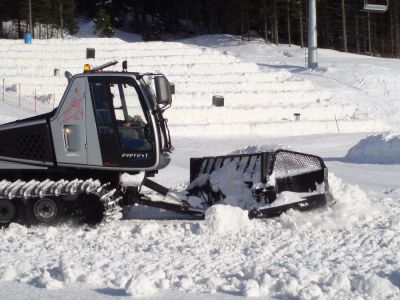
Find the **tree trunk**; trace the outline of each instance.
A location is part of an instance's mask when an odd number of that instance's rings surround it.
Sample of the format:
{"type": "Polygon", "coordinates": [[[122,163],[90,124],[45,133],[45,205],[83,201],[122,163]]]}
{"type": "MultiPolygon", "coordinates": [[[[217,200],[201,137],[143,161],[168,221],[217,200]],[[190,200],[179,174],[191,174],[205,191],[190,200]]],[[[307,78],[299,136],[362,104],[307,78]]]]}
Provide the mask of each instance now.
{"type": "Polygon", "coordinates": [[[134,19],[133,23],[135,31],[136,29],[137,31],[140,25],[140,20],[139,22],[140,17],[139,10],[139,6],[137,1],[133,1],[133,13],[134,19]]]}
{"type": "Polygon", "coordinates": [[[364,50],[364,54],[367,54],[367,35],[366,37],[367,31],[365,30],[366,22],[366,17],[362,17],[363,33],[363,42],[364,50]]]}
{"type": "Polygon", "coordinates": [[[400,57],[400,30],[399,25],[400,27],[399,20],[399,10],[398,1],[393,1],[394,3],[394,11],[395,21],[394,19],[395,27],[395,41],[396,57],[400,57]]]}
{"type": "Polygon", "coordinates": [[[384,23],[382,18],[382,14],[380,17],[380,26],[378,28],[379,32],[380,30],[381,44],[381,56],[384,57],[385,55],[385,47],[384,34],[384,30],[381,29],[384,27],[384,23]]]}
{"type": "Polygon", "coordinates": [[[207,7],[209,7],[209,15],[208,32],[210,33],[214,33],[213,27],[214,29],[213,22],[214,24],[213,20],[213,1],[211,1],[212,3],[211,3],[208,1],[207,0],[208,4],[207,2],[207,7]]]}
{"type": "Polygon", "coordinates": [[[266,4],[266,0],[264,0],[263,3],[263,8],[264,24],[264,30],[265,38],[265,42],[268,43],[268,32],[267,17],[266,4]]]}
{"type": "Polygon", "coordinates": [[[276,45],[279,45],[278,21],[277,12],[277,0],[274,0],[273,4],[274,16],[274,40],[276,45]]]}
{"type": "Polygon", "coordinates": [[[343,44],[344,52],[348,52],[347,39],[346,19],[346,15],[345,4],[344,0],[341,0],[342,16],[342,20],[343,38],[343,44]]]}
{"type": "Polygon", "coordinates": [[[392,57],[395,57],[395,44],[394,33],[393,16],[393,10],[391,10],[390,15],[390,29],[391,45],[391,53],[392,57]]]}
{"type": "Polygon", "coordinates": [[[220,33],[221,23],[220,19],[219,8],[218,1],[216,1],[215,10],[214,9],[215,15],[215,31],[216,33],[220,33]]]}
{"type": "Polygon", "coordinates": [[[325,46],[326,48],[330,48],[331,44],[330,43],[330,31],[329,24],[330,16],[328,13],[328,3],[330,3],[326,0],[324,0],[324,18],[325,26],[324,30],[325,34],[325,46]]]}
{"type": "Polygon", "coordinates": [[[63,6],[61,0],[60,2],[60,22],[61,36],[62,40],[64,38],[63,31],[64,24],[63,23],[63,6]]]}
{"type": "Polygon", "coordinates": [[[28,9],[29,25],[29,31],[27,31],[32,33],[32,36],[34,36],[34,31],[32,23],[32,9],[31,0],[29,0],[28,3],[28,9]]]}
{"type": "Polygon", "coordinates": [[[243,8],[243,2],[240,3],[242,4],[240,16],[241,20],[241,33],[242,43],[244,40],[244,23],[243,8]]]}
{"type": "Polygon", "coordinates": [[[287,1],[287,20],[288,24],[287,22],[288,32],[288,39],[289,47],[291,47],[291,31],[290,14],[290,10],[289,1],[287,1]]]}
{"type": "Polygon", "coordinates": [[[146,11],[144,5],[142,5],[141,8],[141,20],[142,26],[141,24],[142,29],[147,30],[147,16],[146,11]]]}
{"type": "Polygon", "coordinates": [[[302,0],[299,0],[299,13],[300,29],[300,40],[301,48],[304,48],[304,36],[303,21],[303,17],[302,4],[302,0]]]}
{"type": "Polygon", "coordinates": [[[356,33],[356,44],[357,54],[360,54],[360,42],[359,27],[358,14],[356,13],[355,17],[356,33]]]}
{"type": "Polygon", "coordinates": [[[17,19],[18,36],[18,38],[22,38],[22,33],[21,24],[21,20],[19,19],[17,19]]]}
{"type": "Polygon", "coordinates": [[[370,14],[368,11],[367,15],[368,37],[368,45],[369,55],[372,56],[372,51],[371,34],[371,29],[370,18],[370,14]]]}
{"type": "Polygon", "coordinates": [[[246,0],[246,19],[247,27],[248,41],[250,41],[250,26],[249,22],[250,24],[249,17],[249,0],[246,0]]]}

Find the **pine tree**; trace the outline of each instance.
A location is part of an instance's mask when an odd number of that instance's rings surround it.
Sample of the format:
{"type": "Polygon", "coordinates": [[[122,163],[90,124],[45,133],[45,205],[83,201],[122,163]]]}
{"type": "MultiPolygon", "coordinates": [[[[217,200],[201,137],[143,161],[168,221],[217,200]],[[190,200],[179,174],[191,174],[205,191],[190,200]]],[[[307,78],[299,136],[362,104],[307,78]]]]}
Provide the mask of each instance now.
{"type": "Polygon", "coordinates": [[[65,27],[68,31],[70,34],[74,34],[78,31],[79,27],[76,21],[75,16],[75,1],[73,0],[60,0],[62,3],[63,7],[62,11],[63,15],[62,15],[64,22],[63,22],[65,27]]]}
{"type": "Polygon", "coordinates": [[[97,13],[95,22],[98,35],[101,36],[111,37],[114,35],[114,31],[112,27],[109,15],[107,15],[105,10],[102,8],[100,8],[97,13]]]}

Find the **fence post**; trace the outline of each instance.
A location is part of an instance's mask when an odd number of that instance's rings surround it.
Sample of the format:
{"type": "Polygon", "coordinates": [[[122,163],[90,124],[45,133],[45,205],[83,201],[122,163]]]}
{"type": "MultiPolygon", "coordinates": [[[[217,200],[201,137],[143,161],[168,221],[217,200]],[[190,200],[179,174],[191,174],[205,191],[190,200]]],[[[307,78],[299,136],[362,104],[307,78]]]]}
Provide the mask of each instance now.
{"type": "Polygon", "coordinates": [[[338,133],[340,133],[338,122],[336,115],[337,114],[334,114],[335,120],[337,127],[338,133]]]}
{"type": "Polygon", "coordinates": [[[19,83],[18,93],[19,107],[21,107],[21,84],[19,83]]]}
{"type": "Polygon", "coordinates": [[[5,101],[5,78],[3,78],[3,101],[5,101]]]}

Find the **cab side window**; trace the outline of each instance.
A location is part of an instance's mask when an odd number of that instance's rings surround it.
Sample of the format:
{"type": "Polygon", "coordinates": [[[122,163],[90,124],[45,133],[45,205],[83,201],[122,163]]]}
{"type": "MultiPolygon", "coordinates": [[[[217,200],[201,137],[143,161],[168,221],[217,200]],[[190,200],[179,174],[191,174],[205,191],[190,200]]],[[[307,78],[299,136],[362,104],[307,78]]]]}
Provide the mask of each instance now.
{"type": "Polygon", "coordinates": [[[111,113],[110,104],[107,98],[109,94],[106,83],[101,81],[99,82],[94,82],[91,87],[92,93],[94,99],[95,107],[95,113],[99,128],[100,132],[113,132],[113,121],[112,123],[113,118],[111,113]]]}

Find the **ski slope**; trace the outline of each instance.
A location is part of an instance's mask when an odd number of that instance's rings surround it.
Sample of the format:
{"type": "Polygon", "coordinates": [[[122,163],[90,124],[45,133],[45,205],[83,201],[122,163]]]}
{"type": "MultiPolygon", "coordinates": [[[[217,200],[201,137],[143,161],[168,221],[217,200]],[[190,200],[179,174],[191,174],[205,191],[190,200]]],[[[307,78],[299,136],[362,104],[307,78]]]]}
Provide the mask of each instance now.
{"type": "MultiPolygon", "coordinates": [[[[274,220],[248,220],[241,209],[229,207],[215,207],[208,211],[206,221],[141,220],[151,216],[161,218],[166,217],[158,211],[137,207],[131,211],[132,219],[103,225],[93,229],[70,223],[52,227],[26,228],[15,224],[0,233],[0,299],[117,299],[121,298],[172,299],[236,299],[244,297],[261,299],[400,299],[400,285],[400,184],[398,180],[400,153],[396,151],[398,126],[400,90],[399,81],[400,61],[366,57],[319,49],[320,67],[312,72],[304,68],[304,50],[296,47],[266,45],[260,41],[244,42],[232,36],[216,35],[171,42],[130,42],[120,39],[73,38],[66,40],[34,41],[33,45],[23,45],[21,41],[0,41],[0,79],[6,77],[6,87],[21,83],[26,91],[36,90],[38,95],[55,94],[59,100],[67,82],[62,75],[64,71],[81,72],[87,47],[96,47],[96,59],[89,61],[95,65],[114,59],[127,60],[130,71],[163,71],[176,85],[177,94],[167,115],[175,148],[171,165],[155,178],[158,182],[179,190],[189,181],[189,157],[222,154],[277,145],[322,156],[330,169],[330,188],[336,200],[335,206],[308,213],[290,212],[274,220]],[[224,95],[225,108],[211,107],[211,95],[224,95]],[[293,113],[301,113],[300,121],[294,121],[293,113]],[[54,68],[60,69],[61,76],[54,76],[54,68]],[[373,135],[389,129],[391,134],[373,135]]],[[[0,121],[6,122],[32,115],[32,91],[23,95],[27,105],[18,108],[18,92],[5,92],[6,102],[0,102],[0,121]]],[[[37,109],[41,112],[52,110],[52,104],[40,103],[37,109]]]]}

